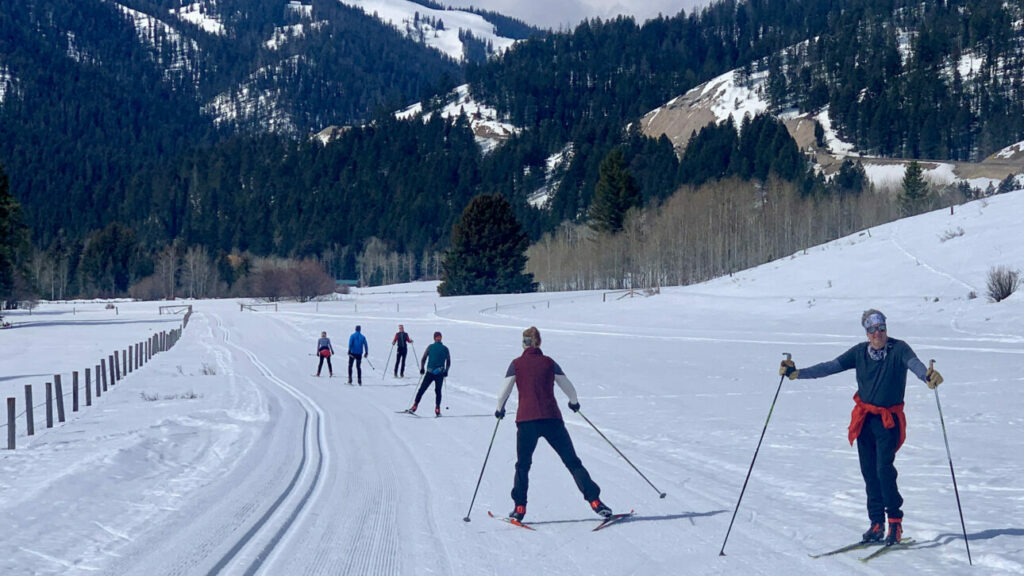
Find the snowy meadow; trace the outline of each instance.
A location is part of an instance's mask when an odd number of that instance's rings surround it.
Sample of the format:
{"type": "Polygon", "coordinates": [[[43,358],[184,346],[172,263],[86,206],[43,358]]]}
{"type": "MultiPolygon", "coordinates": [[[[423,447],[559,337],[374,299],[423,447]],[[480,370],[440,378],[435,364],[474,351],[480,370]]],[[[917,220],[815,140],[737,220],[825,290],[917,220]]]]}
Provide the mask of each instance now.
{"type": "Polygon", "coordinates": [[[1024,190],[873,228],[741,273],[647,297],[585,292],[439,298],[433,282],[363,289],[329,302],[280,303],[277,309],[241,310],[238,301],[198,301],[181,341],[53,428],[43,425],[42,386],[60,373],[64,382],[111,353],[182,323],[180,315],[159,315],[160,302],[48,303],[4,317],[15,326],[0,331],[0,393],[17,399],[16,450],[0,450],[0,574],[450,574],[648,575],[669,574],[1019,574],[1024,572],[1024,461],[1020,433],[1024,420],[1024,293],[996,303],[985,298],[987,273],[994,266],[1024,267],[1020,228],[1024,213],[1024,190]],[[857,540],[868,525],[856,451],[845,438],[856,385],[852,371],[818,380],[785,381],[768,420],[783,353],[791,353],[798,367],[832,359],[864,338],[859,314],[871,306],[887,313],[890,336],[907,341],[924,362],[934,359],[946,382],[938,389],[974,565],[969,567],[935,395],[911,374],[906,395],[908,439],[897,456],[906,532],[917,544],[863,564],[864,550],[814,560],[810,556],[857,540]],[[492,416],[505,369],[521,351],[520,332],[531,324],[541,329],[544,352],[558,361],[576,387],[583,413],[651,481],[650,485],[555,391],[578,453],[615,512],[636,511],[636,517],[602,531],[562,464],[543,442],[534,457],[526,519],[533,532],[488,518],[508,514],[515,458],[514,392],[503,422],[492,416]],[[453,355],[440,418],[431,415],[433,392],[428,390],[417,417],[399,413],[411,404],[419,377],[416,364],[437,329],[453,355]],[[358,324],[370,343],[360,386],[346,384],[345,341],[358,324]],[[401,322],[413,340],[404,379],[393,377],[391,339],[401,322]],[[323,330],[333,339],[335,377],[316,377],[316,339],[323,330]],[[768,427],[725,550],[718,554],[765,422],[768,427]],[[34,386],[36,433],[25,435],[24,385],[34,386]]]}

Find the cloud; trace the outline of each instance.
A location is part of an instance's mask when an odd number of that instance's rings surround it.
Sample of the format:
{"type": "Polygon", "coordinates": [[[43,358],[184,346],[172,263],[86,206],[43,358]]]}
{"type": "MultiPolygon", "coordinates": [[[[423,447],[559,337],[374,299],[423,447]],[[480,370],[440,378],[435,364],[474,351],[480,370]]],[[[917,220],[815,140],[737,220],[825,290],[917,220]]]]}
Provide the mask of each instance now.
{"type": "Polygon", "coordinates": [[[639,24],[660,14],[669,17],[678,14],[681,10],[692,11],[694,6],[705,6],[710,0],[647,0],[632,2],[615,0],[450,0],[451,5],[458,7],[473,6],[477,8],[496,12],[522,20],[530,24],[544,28],[559,29],[571,29],[584,19],[599,17],[606,20],[621,14],[633,16],[639,24]]]}

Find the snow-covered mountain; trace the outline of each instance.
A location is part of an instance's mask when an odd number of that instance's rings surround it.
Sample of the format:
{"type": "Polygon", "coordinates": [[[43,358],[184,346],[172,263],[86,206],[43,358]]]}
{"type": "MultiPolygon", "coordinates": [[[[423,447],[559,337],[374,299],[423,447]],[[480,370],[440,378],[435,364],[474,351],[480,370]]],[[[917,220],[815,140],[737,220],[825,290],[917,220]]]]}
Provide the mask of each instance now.
{"type": "MultiPolygon", "coordinates": [[[[690,136],[708,124],[731,121],[740,129],[744,117],[769,112],[770,107],[766,94],[767,71],[745,76],[734,70],[699,85],[644,115],[640,121],[642,132],[652,137],[667,136],[680,154],[684,151],[690,136]]],[[[907,161],[873,157],[858,152],[854,144],[846,141],[834,127],[827,106],[817,111],[801,114],[794,110],[787,110],[777,114],[802,150],[815,157],[817,166],[830,176],[842,160],[848,158],[859,160],[864,166],[868,176],[876,186],[893,186],[901,183],[907,161]],[[815,135],[815,122],[823,128],[825,146],[818,146],[815,135]]],[[[1024,146],[1020,143],[1008,147],[980,163],[921,161],[925,177],[938,186],[966,180],[973,188],[984,190],[990,185],[997,185],[1010,174],[1020,175],[1024,170],[1024,146]]]]}

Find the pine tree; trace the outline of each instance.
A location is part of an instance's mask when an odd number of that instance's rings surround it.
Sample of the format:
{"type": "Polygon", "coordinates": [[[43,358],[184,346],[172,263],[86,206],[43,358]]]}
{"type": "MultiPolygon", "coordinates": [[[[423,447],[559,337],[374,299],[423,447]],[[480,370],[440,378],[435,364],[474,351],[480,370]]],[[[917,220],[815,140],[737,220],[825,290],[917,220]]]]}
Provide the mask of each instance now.
{"type": "Polygon", "coordinates": [[[530,241],[515,216],[511,205],[501,194],[479,195],[470,201],[452,231],[452,245],[443,262],[442,282],[438,287],[438,292],[443,296],[498,293],[511,293],[534,292],[536,288],[532,274],[523,273],[527,261],[526,252],[530,241]]]}
{"type": "Polygon", "coordinates": [[[610,151],[599,166],[599,176],[589,214],[591,227],[599,231],[613,234],[621,231],[626,212],[631,208],[640,204],[641,200],[640,190],[625,164],[624,155],[621,149],[617,148],[610,151]]]}
{"type": "Polygon", "coordinates": [[[24,276],[24,271],[19,263],[27,245],[27,239],[26,230],[21,220],[21,213],[19,204],[10,193],[8,177],[2,165],[0,165],[0,309],[4,308],[2,304],[15,298],[19,282],[24,276]]]}
{"type": "Polygon", "coordinates": [[[913,214],[920,210],[929,193],[929,187],[923,176],[923,171],[920,165],[917,161],[912,161],[907,166],[902,186],[903,190],[899,197],[899,201],[903,210],[904,214],[913,214]]]}

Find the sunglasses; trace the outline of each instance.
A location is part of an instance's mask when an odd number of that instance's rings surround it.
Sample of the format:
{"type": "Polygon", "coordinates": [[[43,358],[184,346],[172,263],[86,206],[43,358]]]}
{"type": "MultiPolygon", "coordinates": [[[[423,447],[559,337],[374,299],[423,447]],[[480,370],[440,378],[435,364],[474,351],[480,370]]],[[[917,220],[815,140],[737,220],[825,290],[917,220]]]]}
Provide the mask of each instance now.
{"type": "Polygon", "coordinates": [[[866,330],[868,334],[874,334],[877,332],[886,332],[886,326],[883,324],[870,327],[869,326],[866,330]]]}

